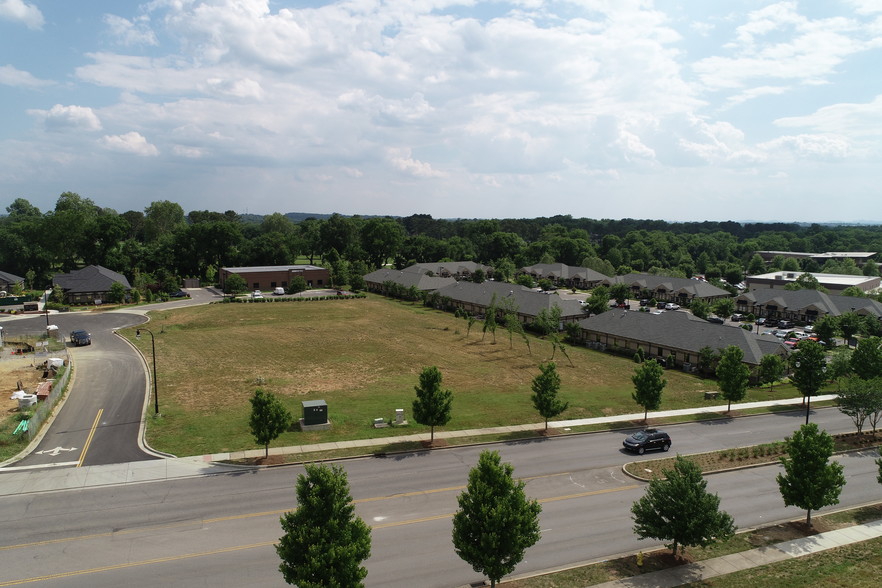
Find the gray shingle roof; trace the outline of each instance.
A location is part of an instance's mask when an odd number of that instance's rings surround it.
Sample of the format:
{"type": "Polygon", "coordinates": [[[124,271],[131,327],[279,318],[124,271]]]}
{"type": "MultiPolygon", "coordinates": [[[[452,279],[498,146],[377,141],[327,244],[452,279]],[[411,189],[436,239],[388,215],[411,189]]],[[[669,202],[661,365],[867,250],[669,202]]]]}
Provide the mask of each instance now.
{"type": "Polygon", "coordinates": [[[561,263],[554,263],[552,264],[537,264],[530,266],[522,267],[520,270],[526,273],[547,277],[553,277],[557,279],[567,280],[577,278],[589,282],[599,282],[610,277],[589,268],[573,266],[569,266],[561,263]]]}
{"type": "Polygon", "coordinates": [[[753,291],[744,293],[736,298],[736,304],[759,305],[765,306],[771,303],[783,308],[793,311],[810,308],[818,310],[822,314],[838,316],[849,311],[864,312],[878,316],[882,316],[882,303],[868,298],[833,295],[810,289],[796,290],[786,290],[762,288],[753,291]]]}
{"type": "Polygon", "coordinates": [[[53,277],[53,284],[60,285],[65,292],[74,294],[79,293],[110,292],[112,284],[118,282],[122,284],[127,290],[132,289],[126,277],[116,272],[100,266],[91,265],[82,269],[66,274],[58,274],[53,277]]]}
{"type": "Polygon", "coordinates": [[[13,284],[20,283],[24,282],[24,278],[6,272],[0,271],[0,282],[7,284],[13,284]]]}
{"type": "Polygon", "coordinates": [[[775,338],[758,335],[741,328],[709,323],[686,312],[665,312],[658,314],[647,312],[637,312],[616,309],[579,321],[580,325],[585,331],[603,333],[628,339],[693,352],[697,352],[706,346],[718,351],[732,344],[742,349],[745,363],[758,365],[764,355],[786,353],[788,348],[775,338]]]}
{"type": "Polygon", "coordinates": [[[451,262],[423,263],[418,263],[408,267],[403,271],[421,271],[425,272],[430,271],[435,274],[439,275],[446,272],[453,275],[473,274],[478,268],[486,273],[494,271],[492,267],[471,261],[453,261],[451,262]]]}
{"type": "Polygon", "coordinates": [[[608,285],[619,283],[624,283],[631,287],[643,288],[654,291],[662,286],[667,292],[676,293],[682,293],[699,298],[713,298],[725,296],[731,296],[729,292],[704,281],[647,274],[631,274],[616,276],[608,279],[604,283],[608,285]]]}
{"type": "Polygon", "coordinates": [[[562,319],[584,316],[585,312],[578,300],[563,299],[555,293],[547,293],[539,292],[514,284],[502,282],[488,281],[478,284],[471,282],[461,281],[438,289],[439,294],[449,297],[453,300],[469,303],[488,308],[495,293],[498,302],[507,297],[514,298],[519,314],[531,317],[536,317],[542,309],[549,310],[555,305],[560,307],[562,319]]]}
{"type": "Polygon", "coordinates": [[[365,282],[375,284],[382,284],[385,282],[390,281],[409,289],[412,286],[416,286],[418,290],[423,291],[437,290],[443,287],[456,282],[455,278],[449,277],[431,277],[422,272],[408,269],[404,270],[395,270],[384,268],[365,275],[364,278],[365,282]]]}

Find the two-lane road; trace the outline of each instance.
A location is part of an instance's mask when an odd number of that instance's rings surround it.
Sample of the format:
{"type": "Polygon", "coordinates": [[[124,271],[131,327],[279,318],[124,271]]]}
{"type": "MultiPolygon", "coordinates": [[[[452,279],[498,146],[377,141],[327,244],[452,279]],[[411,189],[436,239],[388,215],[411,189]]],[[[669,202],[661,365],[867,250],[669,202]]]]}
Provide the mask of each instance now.
{"type": "MultiPolygon", "coordinates": [[[[278,559],[272,546],[280,536],[279,515],[295,506],[294,485],[300,466],[189,479],[0,498],[0,516],[4,522],[4,533],[0,539],[0,585],[39,582],[54,586],[153,586],[158,583],[180,586],[279,586],[278,559]]],[[[358,514],[374,529],[367,585],[389,587],[455,587],[477,581],[481,578],[455,555],[451,542],[451,517],[470,470],[486,445],[423,453],[344,461],[358,514]]],[[[518,574],[607,558],[619,553],[652,548],[656,543],[637,540],[632,530],[629,507],[645,490],[645,485],[622,474],[620,465],[633,459],[648,460],[655,456],[636,457],[619,452],[621,432],[492,445],[527,483],[527,493],[542,502],[542,538],[517,568],[518,574]]],[[[721,495],[723,509],[731,513],[741,528],[804,516],[799,509],[785,508],[775,483],[776,465],[708,476],[709,488],[721,495]]],[[[761,442],[784,438],[800,425],[798,415],[762,415],[708,425],[696,423],[668,427],[680,453],[692,453],[723,445],[717,438],[761,442]]],[[[880,498],[874,452],[837,457],[845,465],[848,482],[842,496],[842,506],[866,503],[880,498]]],[[[833,408],[817,412],[814,419],[830,431],[851,430],[850,421],[833,408]]]]}

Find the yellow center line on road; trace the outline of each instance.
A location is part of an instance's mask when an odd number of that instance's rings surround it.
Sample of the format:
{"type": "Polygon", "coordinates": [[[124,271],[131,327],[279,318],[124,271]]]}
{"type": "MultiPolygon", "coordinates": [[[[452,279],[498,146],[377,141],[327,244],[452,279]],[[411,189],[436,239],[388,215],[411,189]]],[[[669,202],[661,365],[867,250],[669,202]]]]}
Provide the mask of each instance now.
{"type": "Polygon", "coordinates": [[[235,546],[204,552],[178,555],[139,561],[116,564],[81,570],[76,570],[23,579],[0,582],[0,587],[13,586],[56,579],[73,577],[97,573],[160,563],[164,563],[239,551],[270,546],[275,544],[275,540],[247,545],[235,546]]]}
{"type": "Polygon", "coordinates": [[[81,455],[76,467],[78,468],[82,466],[88,450],[93,438],[101,417],[103,413],[103,409],[99,409],[88,436],[83,448],[81,455]]]}
{"type": "MultiPolygon", "coordinates": [[[[209,551],[171,556],[109,565],[82,570],[76,570],[35,577],[0,582],[0,588],[56,579],[79,576],[142,566],[179,561],[275,545],[277,540],[244,545],[227,547],[209,551]]],[[[191,525],[196,523],[179,523],[139,529],[132,529],[120,532],[99,534],[40,542],[13,546],[0,547],[1,550],[50,544],[65,541],[105,537],[118,534],[191,525]]],[[[641,486],[637,484],[615,488],[610,488],[542,499],[538,499],[540,503],[545,503],[630,490],[641,486]]],[[[382,529],[433,521],[452,517],[454,513],[443,514],[402,521],[371,525],[372,529],[382,529]]],[[[204,522],[214,522],[280,514],[290,510],[278,510],[209,519],[204,522]]]]}

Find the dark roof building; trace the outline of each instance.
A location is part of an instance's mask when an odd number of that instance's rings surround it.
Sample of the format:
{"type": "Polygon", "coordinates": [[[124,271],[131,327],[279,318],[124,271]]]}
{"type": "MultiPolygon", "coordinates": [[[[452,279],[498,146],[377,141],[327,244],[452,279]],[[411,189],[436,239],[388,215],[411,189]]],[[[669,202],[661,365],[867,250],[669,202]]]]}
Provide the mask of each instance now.
{"type": "Polygon", "coordinates": [[[744,363],[751,366],[758,366],[765,355],[775,354],[785,357],[788,353],[788,348],[775,338],[761,336],[741,328],[710,323],[685,312],[678,311],[657,313],[628,311],[616,309],[580,321],[583,339],[587,345],[627,352],[642,350],[646,358],[659,358],[667,362],[668,367],[695,367],[698,363],[699,353],[702,348],[709,347],[716,351],[732,345],[739,347],[744,353],[744,363]]]}
{"type": "Polygon", "coordinates": [[[570,266],[560,263],[555,263],[551,264],[537,264],[530,266],[522,267],[519,272],[530,275],[537,279],[549,279],[558,284],[583,288],[592,288],[598,285],[609,277],[589,268],[570,266]]]}
{"type": "Polygon", "coordinates": [[[616,276],[603,280],[603,285],[609,286],[618,283],[625,283],[631,288],[632,298],[642,298],[644,293],[648,293],[650,297],[660,301],[669,301],[676,302],[682,305],[687,305],[695,298],[711,301],[731,296],[729,292],[702,280],[683,278],[677,278],[647,274],[627,274],[622,276],[616,276]]]}
{"type": "Polygon", "coordinates": [[[6,272],[0,271],[0,290],[8,291],[12,289],[15,284],[23,284],[24,278],[6,272]]]}
{"type": "Polygon", "coordinates": [[[743,293],[735,298],[736,310],[742,313],[751,313],[758,317],[782,319],[810,323],[824,316],[839,316],[847,312],[855,312],[862,315],[882,317],[882,303],[871,298],[853,297],[830,294],[811,289],[797,290],[784,290],[763,288],[743,293]]]}
{"type": "Polygon", "coordinates": [[[447,277],[431,276],[413,266],[404,270],[394,270],[386,268],[379,269],[364,276],[365,286],[368,291],[387,295],[387,282],[393,283],[404,288],[416,287],[420,292],[432,291],[457,282],[454,277],[447,277]]]}
{"type": "Polygon", "coordinates": [[[403,269],[403,271],[420,271],[424,273],[430,272],[436,276],[443,277],[452,277],[458,279],[470,279],[477,270],[483,271],[486,277],[491,277],[493,274],[493,268],[473,261],[454,261],[450,262],[424,263],[418,263],[403,269]]]}
{"type": "Polygon", "coordinates": [[[514,284],[488,281],[477,284],[472,282],[460,281],[438,289],[438,294],[451,300],[453,305],[473,314],[484,314],[495,298],[497,306],[501,306],[506,299],[511,300],[519,319],[523,323],[533,322],[542,310],[549,311],[554,305],[561,308],[561,322],[575,322],[586,315],[581,303],[574,299],[563,299],[556,293],[540,292],[514,284]]]}
{"type": "Polygon", "coordinates": [[[114,283],[121,283],[127,292],[132,289],[126,277],[119,273],[101,266],[91,265],[82,269],[65,274],[58,274],[53,277],[53,285],[57,285],[62,288],[66,302],[76,304],[84,303],[89,304],[104,300],[110,292],[114,283]]]}

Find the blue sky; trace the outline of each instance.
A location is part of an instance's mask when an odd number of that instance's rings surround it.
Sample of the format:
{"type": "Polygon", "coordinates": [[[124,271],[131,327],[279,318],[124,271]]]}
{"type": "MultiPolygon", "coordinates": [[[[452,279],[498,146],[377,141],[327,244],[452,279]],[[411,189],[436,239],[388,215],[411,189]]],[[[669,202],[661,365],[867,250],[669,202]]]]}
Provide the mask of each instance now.
{"type": "Polygon", "coordinates": [[[531,217],[567,214],[597,218],[654,218],[670,220],[771,220],[821,222],[882,221],[882,0],[766,1],[583,0],[549,1],[354,0],[335,2],[279,0],[170,0],[134,1],[0,0],[0,209],[21,196],[46,212],[66,190],[118,211],[142,210],[155,200],[173,200],[189,210],[409,215],[423,212],[437,217],[531,217]]]}

